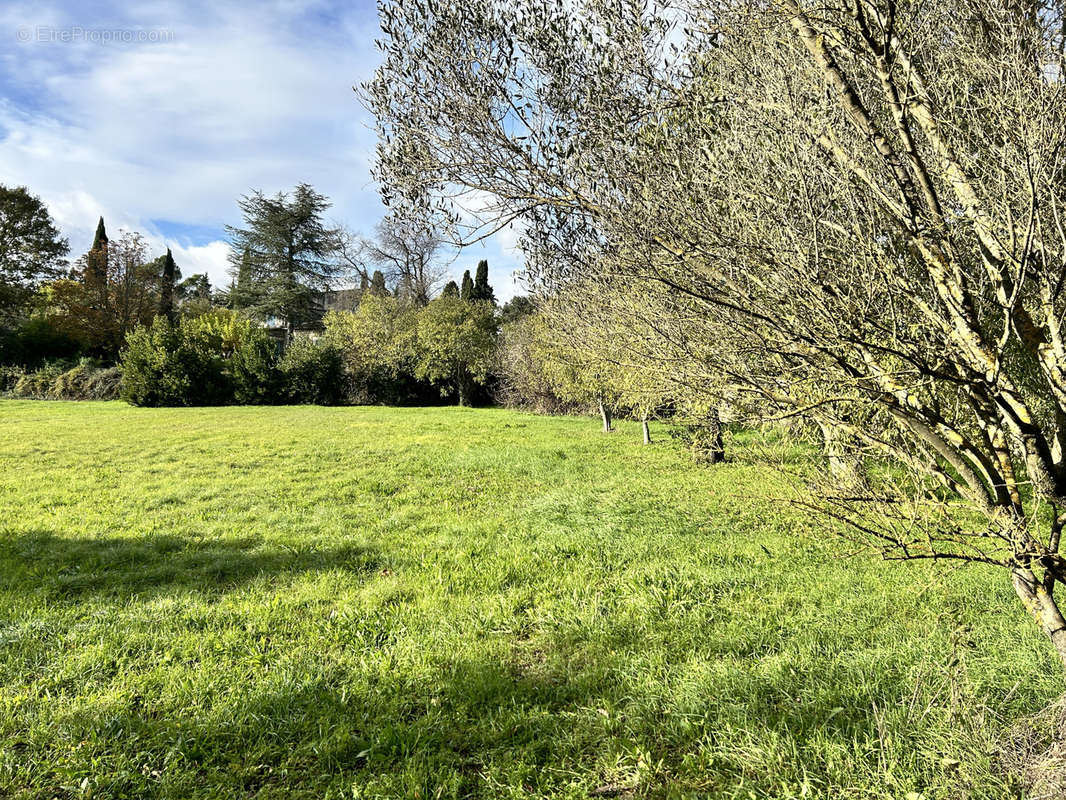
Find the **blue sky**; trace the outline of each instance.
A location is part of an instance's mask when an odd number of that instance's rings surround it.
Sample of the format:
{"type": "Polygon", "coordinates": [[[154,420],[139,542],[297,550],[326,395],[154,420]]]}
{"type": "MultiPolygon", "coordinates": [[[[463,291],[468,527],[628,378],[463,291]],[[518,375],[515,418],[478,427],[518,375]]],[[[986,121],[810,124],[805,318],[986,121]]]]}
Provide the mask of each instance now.
{"type": "MultiPolygon", "coordinates": [[[[254,188],[273,193],[305,180],[332,199],[331,218],[367,235],[385,212],[370,176],[374,144],[373,122],[351,88],[369,78],[379,59],[373,42],[378,32],[376,10],[371,2],[338,3],[289,0],[244,3],[154,2],[100,3],[71,0],[64,3],[5,3],[0,11],[0,182],[25,186],[42,197],[71,243],[73,257],[88,249],[98,216],[104,215],[110,234],[124,227],[146,234],[156,254],[171,246],[184,275],[206,271],[215,284],[227,282],[225,225],[240,223],[236,198],[254,188]]],[[[504,300],[519,291],[511,274],[521,265],[512,233],[504,232],[485,244],[459,254],[451,267],[456,274],[488,257],[496,295],[504,300]]]]}

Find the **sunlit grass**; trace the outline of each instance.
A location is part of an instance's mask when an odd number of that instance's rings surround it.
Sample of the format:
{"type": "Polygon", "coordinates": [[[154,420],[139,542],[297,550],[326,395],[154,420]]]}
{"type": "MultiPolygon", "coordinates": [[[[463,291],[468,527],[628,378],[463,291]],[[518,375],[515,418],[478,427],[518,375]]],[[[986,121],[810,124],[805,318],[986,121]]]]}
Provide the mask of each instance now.
{"type": "Polygon", "coordinates": [[[0,796],[50,797],[585,797],[592,793],[658,797],[1005,797],[1012,791],[996,771],[989,743],[1007,723],[1052,701],[1062,690],[1061,670],[1001,576],[991,571],[896,565],[857,555],[819,523],[768,499],[784,493],[783,477],[748,461],[701,468],[667,438],[641,448],[636,424],[604,437],[593,420],[545,418],[500,410],[339,408],[134,409],[117,403],[72,403],[0,402],[0,796]]]}

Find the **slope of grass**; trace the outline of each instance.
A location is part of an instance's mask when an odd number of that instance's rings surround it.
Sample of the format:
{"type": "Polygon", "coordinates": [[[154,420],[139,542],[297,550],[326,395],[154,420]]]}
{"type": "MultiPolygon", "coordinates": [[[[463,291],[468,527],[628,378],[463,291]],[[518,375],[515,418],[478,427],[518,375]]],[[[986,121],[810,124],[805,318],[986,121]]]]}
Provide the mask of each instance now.
{"type": "Polygon", "coordinates": [[[133,409],[117,403],[72,404],[0,401],[0,796],[126,798],[589,797],[1005,797],[1016,791],[997,775],[989,743],[1010,720],[1043,706],[1061,691],[1061,671],[998,573],[886,564],[848,549],[817,523],[769,499],[785,490],[781,477],[753,463],[700,467],[668,440],[643,449],[635,425],[604,437],[591,420],[543,418],[500,410],[336,408],[133,409]]]}

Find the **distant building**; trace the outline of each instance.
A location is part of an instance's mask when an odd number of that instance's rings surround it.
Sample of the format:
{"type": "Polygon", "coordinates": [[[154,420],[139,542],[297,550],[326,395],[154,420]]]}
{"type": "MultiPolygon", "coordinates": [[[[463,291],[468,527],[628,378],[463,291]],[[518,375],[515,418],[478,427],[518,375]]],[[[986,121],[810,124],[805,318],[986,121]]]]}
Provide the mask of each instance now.
{"type": "MultiPolygon", "coordinates": [[[[353,311],[357,309],[364,290],[352,288],[319,292],[314,295],[316,317],[320,320],[328,311],[353,311]]],[[[268,317],[261,323],[270,335],[281,342],[283,346],[289,341],[289,336],[317,339],[323,329],[321,323],[291,328],[286,317],[273,315],[268,317]]]]}

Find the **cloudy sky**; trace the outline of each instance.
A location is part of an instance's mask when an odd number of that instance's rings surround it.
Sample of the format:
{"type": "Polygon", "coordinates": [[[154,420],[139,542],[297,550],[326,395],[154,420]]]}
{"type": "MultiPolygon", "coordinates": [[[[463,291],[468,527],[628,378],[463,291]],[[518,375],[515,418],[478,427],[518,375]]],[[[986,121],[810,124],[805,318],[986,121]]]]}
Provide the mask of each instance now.
{"type": "MultiPolygon", "coordinates": [[[[98,216],[103,216],[112,235],[122,227],[145,233],[157,255],[170,246],[184,275],[207,271],[214,285],[227,282],[225,225],[240,223],[235,198],[253,188],[272,193],[306,180],[333,200],[332,218],[368,235],[384,211],[369,173],[374,143],[372,120],[351,88],[368,78],[377,64],[375,6],[367,0],[345,3],[284,0],[261,2],[160,2],[97,3],[87,0],[61,2],[5,2],[0,9],[0,183],[26,186],[42,198],[70,241],[73,257],[88,249],[98,216]]],[[[520,264],[511,239],[496,239],[458,255],[451,268],[457,273],[488,257],[496,295],[505,300],[517,291],[511,274],[520,264]]]]}

